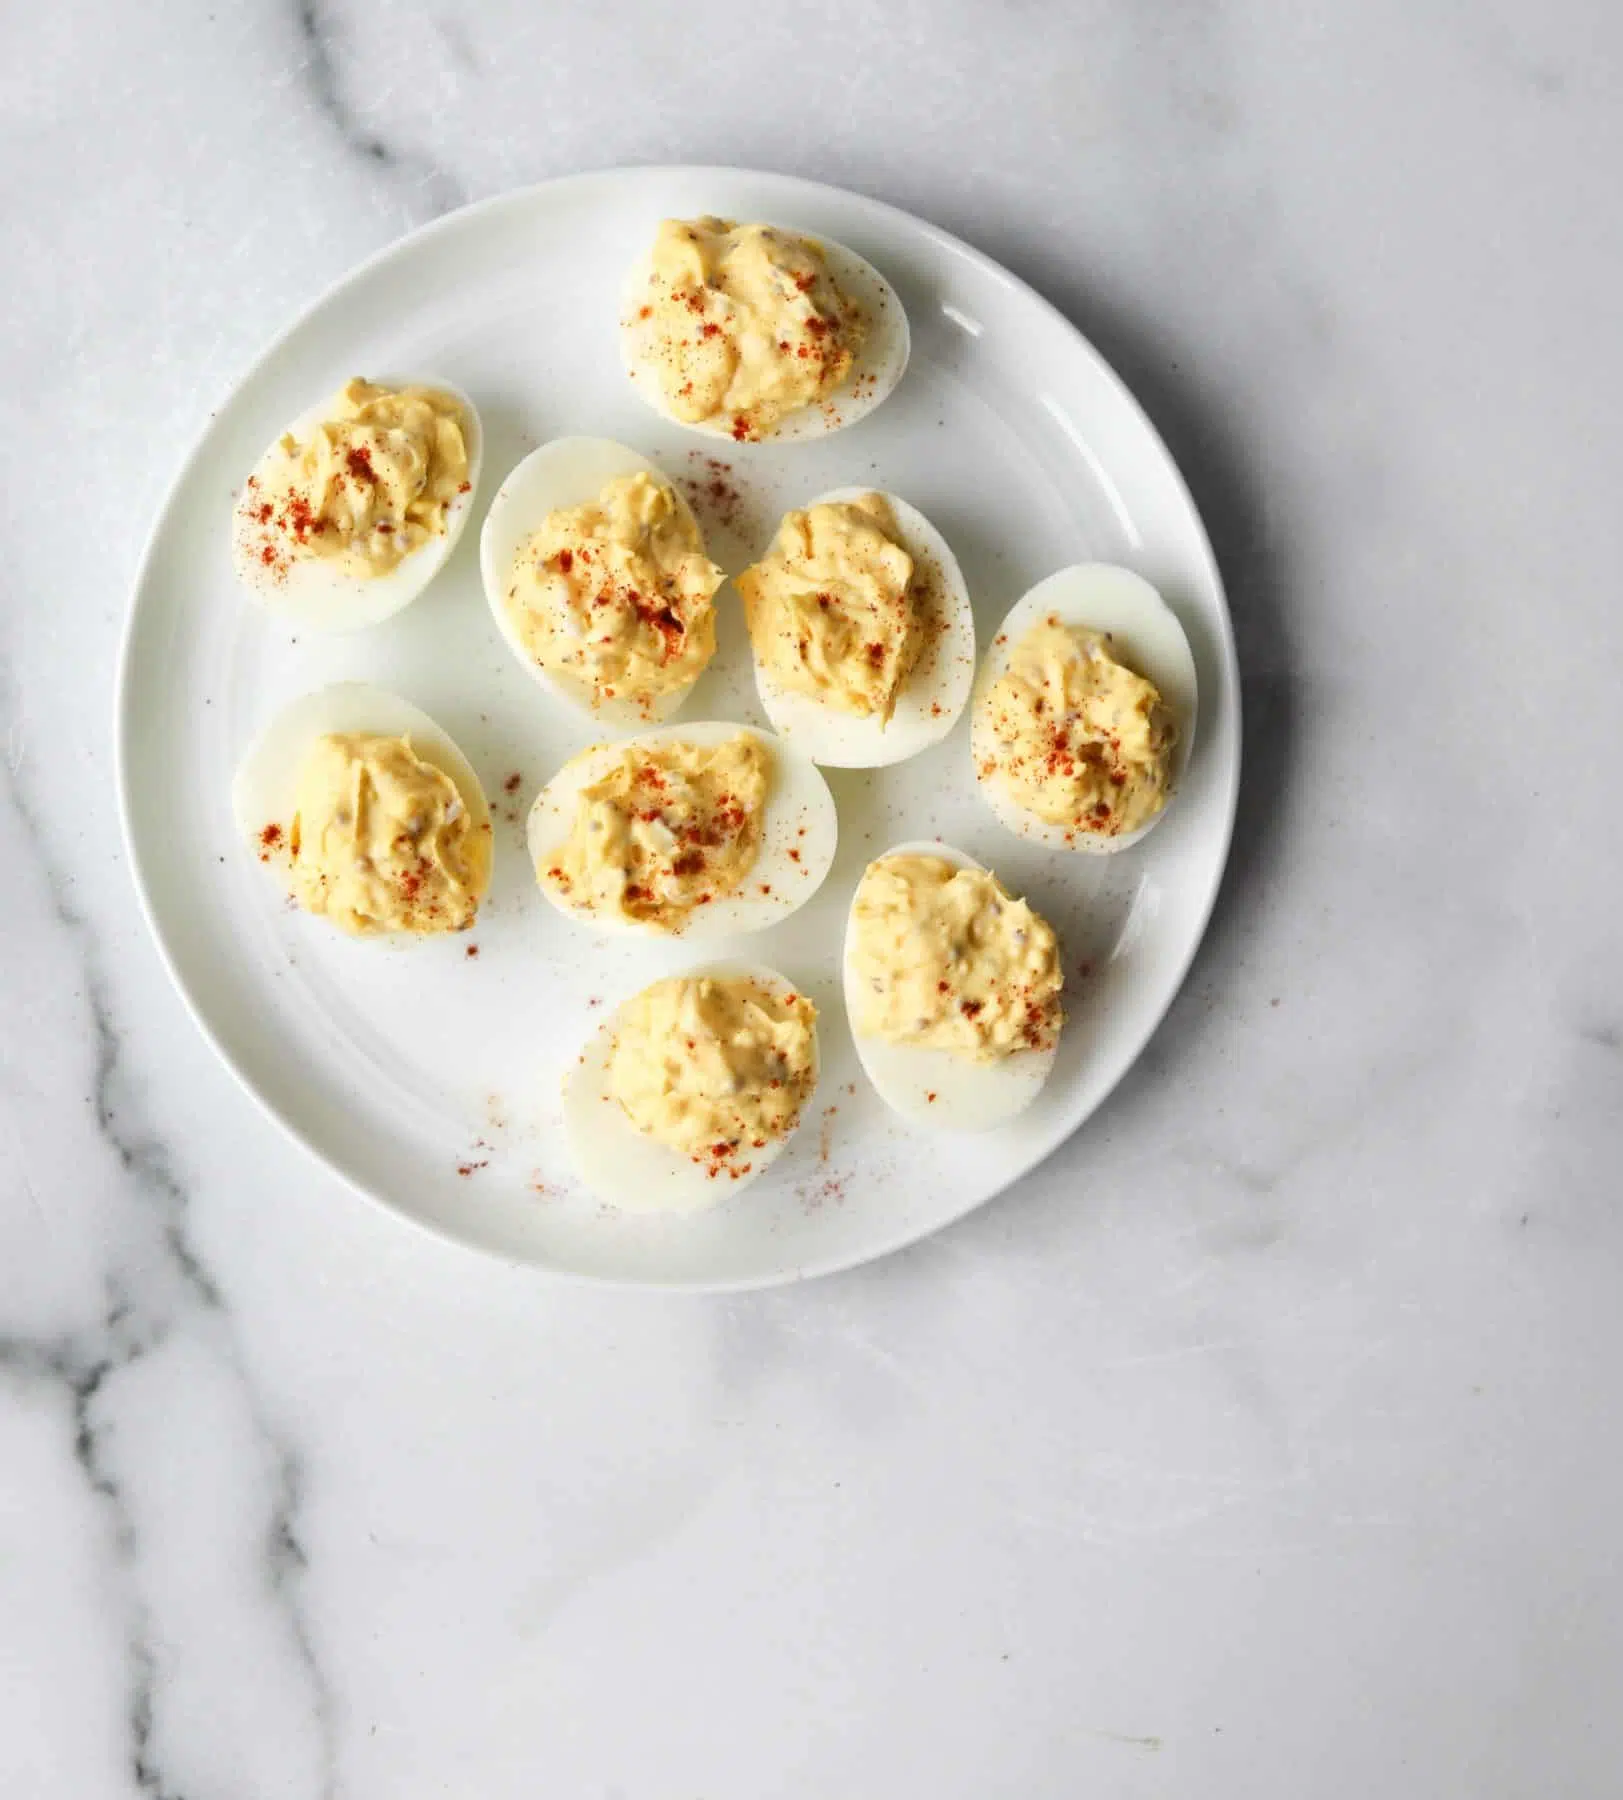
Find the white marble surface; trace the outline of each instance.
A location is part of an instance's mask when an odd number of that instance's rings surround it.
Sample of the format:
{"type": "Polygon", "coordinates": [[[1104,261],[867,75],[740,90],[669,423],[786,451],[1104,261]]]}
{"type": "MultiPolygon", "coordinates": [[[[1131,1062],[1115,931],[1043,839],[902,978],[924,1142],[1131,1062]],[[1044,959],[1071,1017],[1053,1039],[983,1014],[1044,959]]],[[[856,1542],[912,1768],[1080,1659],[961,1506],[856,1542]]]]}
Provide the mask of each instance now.
{"type": "Polygon", "coordinates": [[[0,1792],[12,1797],[719,1800],[840,1796],[1610,1797],[1623,1764],[1623,1453],[1615,1394],[1623,1351],[1623,949],[1618,926],[1619,430],[1623,22],[1602,0],[1035,6],[681,6],[76,4],[19,14],[0,65],[4,762],[0,1212],[0,1792]],[[144,941],[116,838],[108,732],[118,628],[143,532],[186,440],[261,343],[365,252],[460,201],[577,167],[680,158],[780,167],[860,187],[940,220],[1035,279],[1118,362],[1183,460],[1231,582],[1245,663],[1250,755],[1233,876],[1190,984],[1137,1073],[1065,1154],[959,1229],[858,1275],[756,1297],[688,1301],[569,1288],[435,1244],[356,1201],[279,1139],[210,1059],[144,941]]]}

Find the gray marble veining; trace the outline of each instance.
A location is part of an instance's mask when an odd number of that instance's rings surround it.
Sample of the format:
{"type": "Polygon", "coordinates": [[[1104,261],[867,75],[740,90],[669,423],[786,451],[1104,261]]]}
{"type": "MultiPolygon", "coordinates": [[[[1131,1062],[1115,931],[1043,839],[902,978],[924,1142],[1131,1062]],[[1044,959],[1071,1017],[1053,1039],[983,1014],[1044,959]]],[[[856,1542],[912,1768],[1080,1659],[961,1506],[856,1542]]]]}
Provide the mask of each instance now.
{"type": "MultiPolygon", "coordinates": [[[[7,764],[7,822],[0,836],[16,890],[30,863],[38,872],[44,920],[75,979],[92,1054],[81,1109],[113,1170],[121,1217],[107,1234],[109,1254],[98,1272],[101,1303],[47,1329],[0,1333],[0,1381],[32,1391],[59,1412],[73,1467],[100,1515],[97,1534],[106,1569],[108,1625],[121,1643],[126,1762],[137,1792],[163,1797],[182,1794],[186,1784],[170,1779],[166,1758],[166,1655],[162,1597],[148,1593],[140,1493],[155,1473],[141,1457],[131,1466],[122,1391],[130,1373],[179,1338],[206,1360],[264,1461],[264,1481],[251,1499],[264,1538],[257,1576],[307,1693],[306,1710],[315,1733],[324,1793],[332,1791],[331,1703],[302,1611],[299,1583],[306,1559],[298,1534],[302,1475],[298,1454],[263,1415],[233,1339],[229,1307],[189,1235],[190,1192],[177,1171],[175,1151],[144,1122],[124,1068],[124,1037],[116,1020],[96,927],[68,894],[27,794],[21,768],[7,764]]],[[[27,1154],[12,1119],[13,1173],[31,1211],[43,1219],[54,1196],[29,1174],[27,1154]]],[[[185,1408],[189,1384],[179,1381],[168,1404],[185,1408]]],[[[28,1277],[21,1258],[12,1273],[19,1287],[28,1277]]]]}

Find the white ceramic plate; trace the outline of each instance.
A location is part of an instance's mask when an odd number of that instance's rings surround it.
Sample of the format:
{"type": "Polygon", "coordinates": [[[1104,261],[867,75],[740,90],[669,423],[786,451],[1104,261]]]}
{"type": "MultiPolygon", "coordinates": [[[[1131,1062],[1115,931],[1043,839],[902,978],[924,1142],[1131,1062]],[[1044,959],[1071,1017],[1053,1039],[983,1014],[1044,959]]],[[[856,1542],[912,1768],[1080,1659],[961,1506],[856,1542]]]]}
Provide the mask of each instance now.
{"type": "MultiPolygon", "coordinates": [[[[724,170],[638,169],[564,179],[457,212],[392,247],[342,282],[269,350],[217,412],[183,467],[156,525],[133,596],[118,703],[119,784],[131,864],[154,934],[183,997],[222,1057],[274,1118],[352,1185],[426,1227],[497,1254],[583,1277],[667,1286],[741,1288],[830,1271],[881,1255],[955,1219],[1013,1182],[1086,1119],[1140,1052],[1182,981],[1209,914],[1227,854],[1239,772],[1238,682],[1230,621],[1208,541],[1176,468],[1130,395],[1077,331],[1014,277],[953,238],[881,203],[785,177],[724,170]],[[617,1214],[589,1201],[570,1171],[561,1128],[560,1075],[606,1007],[693,957],[683,947],[596,936],[559,915],[535,889],[523,843],[525,810],[544,779],[601,731],[547,699],[501,644],[481,591],[473,529],[426,595],[381,627],[338,638],[290,631],[235,589],[228,557],[232,491],[284,420],[352,374],[430,367],[468,392],[481,410],[488,492],[531,447],[564,432],[611,436],[645,451],[692,490],[715,559],[734,572],[763,549],[781,512],[812,494],[859,482],[907,495],[947,536],[970,584],[983,643],[1015,599],[1049,570],[1088,559],[1128,563],[1161,588],[1186,625],[1199,669],[1201,734],[1172,813],[1140,846],[1110,859],[1058,855],[1011,838],[973,793],[966,716],[941,745],[894,769],[827,772],[841,812],[841,847],[829,879],[807,908],[747,943],[747,955],[780,968],[820,1005],[823,1081],[798,1135],[764,1180],[696,1219],[617,1214]],[[814,444],[716,445],[654,418],[625,381],[616,340],[620,281],[662,216],[704,213],[770,220],[847,243],[887,274],[911,314],[913,361],[895,396],[861,423],[814,444]],[[437,719],[474,761],[498,814],[494,889],[474,933],[407,952],[347,940],[288,907],[237,839],[229,808],[236,759],[265,721],[295,694],[344,678],[397,690],[437,719]],[[839,1000],[842,927],[860,870],[886,843],[939,834],[994,867],[1056,925],[1066,949],[1068,1023],[1053,1076],[1030,1112],[983,1137],[925,1135],[893,1115],[864,1082],[839,1000]]],[[[718,652],[686,710],[762,725],[737,595],[724,588],[718,652]]]]}

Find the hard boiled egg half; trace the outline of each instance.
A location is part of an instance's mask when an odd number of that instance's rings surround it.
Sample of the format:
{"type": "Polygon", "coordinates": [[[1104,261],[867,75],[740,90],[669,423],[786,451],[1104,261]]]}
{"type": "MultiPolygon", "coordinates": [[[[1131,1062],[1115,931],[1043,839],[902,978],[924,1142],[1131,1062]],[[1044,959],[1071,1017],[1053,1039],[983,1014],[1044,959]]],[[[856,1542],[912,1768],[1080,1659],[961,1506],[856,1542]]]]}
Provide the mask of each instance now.
{"type": "Polygon", "coordinates": [[[1169,811],[1191,753],[1197,721],[1197,680],[1193,656],[1185,630],[1161,593],[1144,578],[1121,566],[1094,563],[1065,567],[1032,587],[1010,610],[992,641],[976,682],[971,721],[971,751],[980,794],[1001,821],[1018,835],[1060,849],[1108,855],[1140,841],[1169,811]],[[1049,616],[1071,629],[1108,636],[1110,657],[1151,682],[1160,693],[1175,726],[1168,797],[1161,809],[1140,828],[1115,835],[1047,821],[1015,804],[993,772],[1000,752],[984,701],[993,684],[1006,672],[1013,651],[1031,630],[1049,616]]]}
{"type": "Polygon", "coordinates": [[[891,493],[869,487],[850,486],[832,490],[807,503],[807,507],[853,501],[877,492],[889,505],[901,543],[915,564],[910,597],[920,615],[926,639],[897,696],[890,718],[855,715],[778,684],[758,657],[754,667],[761,704],[774,728],[791,745],[821,765],[864,769],[902,763],[945,738],[968,702],[975,675],[975,629],[970,596],[958,562],[943,536],[917,508],[891,493]]]}
{"type": "MultiPolygon", "coordinates": [[[[821,255],[835,286],[860,315],[864,332],[851,366],[838,387],[760,430],[742,430],[724,415],[694,422],[677,416],[655,372],[668,351],[657,312],[647,308],[652,272],[651,256],[640,257],[629,272],[621,298],[620,339],[622,362],[638,396],[662,417],[689,430],[732,441],[798,442],[823,437],[856,423],[889,398],[905,373],[911,349],[907,315],[891,284],[867,260],[845,246],[824,237],[809,237],[805,241],[821,255]]],[[[705,328],[695,319],[693,330],[705,328]]]]}
{"type": "MultiPolygon", "coordinates": [[[[1053,1069],[1058,1048],[1018,1050],[996,1061],[980,1062],[941,1048],[912,1046],[862,1034],[858,1025],[864,1011],[852,957],[860,883],[847,920],[843,966],[844,998],[859,1059],[876,1092],[893,1110],[914,1124],[938,1130],[978,1132],[1002,1125],[1026,1109],[1035,1100],[1053,1069]]],[[[906,856],[936,858],[960,869],[983,870],[985,866],[951,845],[933,840],[897,844],[875,861],[906,856]]]]}
{"type": "Polygon", "coordinates": [[[446,504],[442,528],[385,574],[355,574],[300,547],[300,536],[308,534],[309,520],[287,517],[287,507],[273,507],[267,493],[267,477],[279,461],[281,436],[290,436],[303,445],[319,427],[335,418],[333,397],[305,409],[265,451],[238,497],[232,517],[232,554],[234,573],[251,595],[269,610],[304,628],[342,633],[379,624],[405,608],[424,591],[450,558],[470,517],[482,470],[483,436],[478,412],[469,396],[445,381],[430,378],[380,379],[378,385],[391,390],[422,387],[456,402],[467,456],[466,486],[446,504]]]}
{"type": "Polygon", "coordinates": [[[293,893],[291,844],[298,783],[313,744],[326,735],[361,735],[408,739],[415,755],[450,778],[476,829],[490,833],[490,807],[477,773],[451,737],[421,709],[396,695],[367,684],[346,681],[303,696],[286,706],[252,742],[238,766],[231,792],[232,813],[242,839],[285,893],[293,893]]]}
{"type": "Polygon", "coordinates": [[[553,696],[599,722],[618,727],[662,722],[683,704],[694,682],[652,697],[645,704],[623,696],[605,696],[569,672],[544,667],[528,649],[518,625],[512,593],[515,567],[532,537],[550,513],[594,503],[609,482],[643,473],[671,492],[680,511],[691,520],[691,510],[678,488],[651,459],[615,440],[569,436],[545,443],[518,463],[492,499],[481,533],[480,559],[483,584],[492,616],[505,642],[526,672],[553,696]]]}
{"type": "MultiPolygon", "coordinates": [[[[528,849],[544,896],[565,915],[608,932],[668,936],[673,932],[577,901],[544,877],[570,837],[584,790],[598,781],[627,754],[684,744],[710,748],[746,734],[767,753],[770,767],[757,856],[739,886],[695,907],[673,931],[694,941],[761,930],[786,918],[814,895],[829,871],[837,844],[837,816],[833,797],[817,766],[769,734],[729,722],[707,721],[667,726],[624,741],[594,745],[568,761],[543,788],[531,808],[527,825],[528,849]]],[[[650,792],[648,812],[659,815],[659,796],[650,792]]],[[[670,836],[657,816],[646,821],[665,837],[670,836]]],[[[673,838],[669,847],[674,856],[680,848],[673,838]]]]}
{"type": "MultiPolygon", "coordinates": [[[[563,1114],[567,1141],[581,1178],[598,1199],[622,1211],[645,1213],[691,1213],[707,1208],[758,1180],[782,1153],[809,1106],[817,1079],[817,1040],[813,1028],[810,1083],[795,1119],[782,1135],[721,1160],[687,1154],[639,1131],[612,1093],[610,1067],[626,1013],[643,995],[632,996],[604,1021],[584,1045],[564,1081],[563,1114]]],[[[761,965],[725,961],[688,970],[686,976],[745,980],[788,1002],[800,992],[780,972],[761,965]]]]}

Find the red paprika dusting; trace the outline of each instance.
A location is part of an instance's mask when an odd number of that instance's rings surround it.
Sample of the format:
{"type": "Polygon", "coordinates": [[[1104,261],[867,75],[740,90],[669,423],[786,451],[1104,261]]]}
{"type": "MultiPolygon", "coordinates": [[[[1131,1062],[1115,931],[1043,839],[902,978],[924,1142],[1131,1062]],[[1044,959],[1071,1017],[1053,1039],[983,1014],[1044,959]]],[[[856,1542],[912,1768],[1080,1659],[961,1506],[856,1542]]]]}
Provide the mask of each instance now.
{"type": "Polygon", "coordinates": [[[518,792],[522,784],[522,774],[516,771],[509,774],[503,782],[504,791],[510,795],[518,792]]]}
{"type": "Polygon", "coordinates": [[[725,461],[691,450],[687,455],[694,466],[694,472],[682,479],[682,485],[695,511],[724,529],[732,530],[738,527],[744,496],[741,488],[734,480],[732,466],[725,461]]]}
{"type": "Polygon", "coordinates": [[[659,633],[663,641],[662,659],[668,662],[680,652],[685,634],[685,628],[680,617],[669,604],[658,604],[633,591],[628,594],[627,598],[640,619],[659,633]]]}
{"type": "Polygon", "coordinates": [[[363,445],[352,445],[345,452],[345,467],[352,479],[361,484],[374,485],[377,479],[369,449],[363,445]]]}
{"type": "Polygon", "coordinates": [[[308,497],[302,494],[295,493],[289,500],[282,522],[301,543],[306,542],[310,536],[319,534],[325,530],[325,522],[315,511],[308,497]]]}

